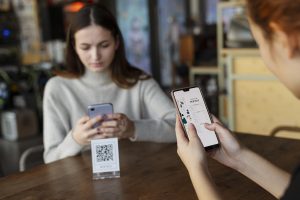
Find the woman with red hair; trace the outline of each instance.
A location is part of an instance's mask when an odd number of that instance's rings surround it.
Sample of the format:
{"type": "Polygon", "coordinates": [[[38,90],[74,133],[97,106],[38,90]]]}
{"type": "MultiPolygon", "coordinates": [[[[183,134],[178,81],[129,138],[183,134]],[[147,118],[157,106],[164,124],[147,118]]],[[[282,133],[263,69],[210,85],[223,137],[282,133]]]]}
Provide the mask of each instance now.
{"type": "MultiPolygon", "coordinates": [[[[251,29],[254,37],[258,44],[261,55],[266,65],[269,69],[296,97],[300,99],[300,0],[247,0],[248,16],[251,29]]],[[[206,124],[206,129],[213,130],[217,133],[221,143],[220,148],[214,151],[211,155],[217,161],[241,173],[255,182],[274,196],[279,199],[300,199],[300,167],[298,167],[292,175],[274,165],[265,159],[250,150],[237,141],[228,129],[227,129],[214,117],[214,123],[210,124],[206,124]]],[[[197,135],[193,124],[189,125],[188,138],[186,138],[177,116],[176,132],[178,148],[178,154],[188,170],[193,184],[199,199],[222,199],[220,194],[217,192],[216,187],[210,175],[207,165],[206,153],[197,135]]]]}

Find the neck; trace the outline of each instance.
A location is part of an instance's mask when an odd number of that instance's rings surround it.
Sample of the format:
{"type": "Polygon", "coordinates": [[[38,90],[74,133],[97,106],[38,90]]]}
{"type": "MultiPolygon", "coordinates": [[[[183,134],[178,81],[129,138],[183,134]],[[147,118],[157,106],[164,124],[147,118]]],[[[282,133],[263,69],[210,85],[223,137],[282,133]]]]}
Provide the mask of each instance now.
{"type": "Polygon", "coordinates": [[[81,78],[82,81],[90,85],[94,85],[92,86],[99,85],[106,85],[112,82],[110,72],[111,71],[107,70],[99,72],[94,72],[88,69],[85,69],[85,73],[84,74],[81,78]]]}

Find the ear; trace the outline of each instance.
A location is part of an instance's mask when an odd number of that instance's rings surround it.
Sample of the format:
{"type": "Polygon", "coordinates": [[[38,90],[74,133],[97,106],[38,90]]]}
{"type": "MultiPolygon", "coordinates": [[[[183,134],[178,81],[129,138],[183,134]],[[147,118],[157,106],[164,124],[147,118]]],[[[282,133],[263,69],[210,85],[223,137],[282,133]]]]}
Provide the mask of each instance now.
{"type": "Polygon", "coordinates": [[[292,44],[291,43],[291,39],[281,28],[277,23],[273,22],[271,22],[270,25],[269,25],[274,32],[274,39],[278,42],[279,42],[283,49],[287,51],[288,57],[291,58],[293,57],[295,52],[292,44]]]}

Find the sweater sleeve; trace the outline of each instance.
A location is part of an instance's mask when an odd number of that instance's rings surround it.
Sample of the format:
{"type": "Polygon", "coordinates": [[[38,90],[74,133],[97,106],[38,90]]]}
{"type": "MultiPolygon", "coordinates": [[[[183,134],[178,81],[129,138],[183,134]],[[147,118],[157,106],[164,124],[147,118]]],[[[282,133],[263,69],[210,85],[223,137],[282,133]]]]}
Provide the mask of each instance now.
{"type": "Polygon", "coordinates": [[[281,200],[299,200],[300,198],[300,168],[300,164],[294,171],[294,172],[288,187],[285,192],[281,200]]]}
{"type": "Polygon", "coordinates": [[[142,141],[165,142],[175,142],[176,140],[175,131],[174,127],[175,127],[176,112],[173,104],[169,97],[163,92],[158,84],[152,79],[144,81],[142,81],[141,92],[140,91],[141,96],[142,116],[142,120],[134,120],[135,126],[135,137],[130,139],[133,141],[142,141]]]}
{"type": "Polygon", "coordinates": [[[44,152],[44,159],[45,163],[53,162],[53,161],[78,154],[81,150],[82,146],[75,142],[72,136],[68,113],[63,105],[62,92],[58,89],[59,85],[55,79],[50,79],[46,85],[43,100],[43,130],[44,152]]]}

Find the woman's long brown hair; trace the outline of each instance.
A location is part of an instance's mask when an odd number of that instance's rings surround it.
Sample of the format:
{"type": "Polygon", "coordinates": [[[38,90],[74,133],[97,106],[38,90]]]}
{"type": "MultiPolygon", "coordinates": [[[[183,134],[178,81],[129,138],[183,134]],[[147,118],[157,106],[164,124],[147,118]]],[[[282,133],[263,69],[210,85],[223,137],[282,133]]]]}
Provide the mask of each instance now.
{"type": "Polygon", "coordinates": [[[66,71],[61,71],[57,74],[62,76],[78,78],[82,76],[85,72],[85,67],[79,58],[76,52],[75,47],[75,40],[74,36],[76,32],[88,26],[93,24],[98,25],[110,31],[116,41],[117,39],[119,43],[118,48],[115,53],[115,56],[110,66],[111,76],[112,81],[116,83],[119,87],[124,88],[130,88],[136,84],[140,80],[144,80],[150,78],[150,76],[141,70],[131,65],[126,58],[125,54],[125,50],[123,37],[115,18],[109,10],[102,5],[96,4],[88,4],[78,11],[75,15],[69,27],[67,35],[66,48],[66,71]]]}

